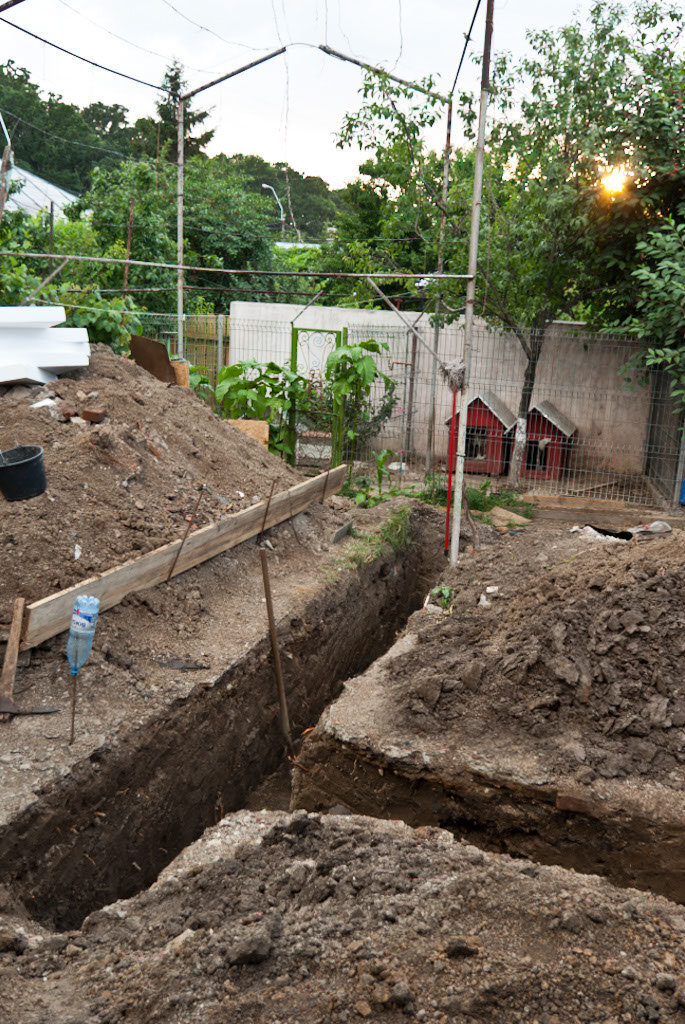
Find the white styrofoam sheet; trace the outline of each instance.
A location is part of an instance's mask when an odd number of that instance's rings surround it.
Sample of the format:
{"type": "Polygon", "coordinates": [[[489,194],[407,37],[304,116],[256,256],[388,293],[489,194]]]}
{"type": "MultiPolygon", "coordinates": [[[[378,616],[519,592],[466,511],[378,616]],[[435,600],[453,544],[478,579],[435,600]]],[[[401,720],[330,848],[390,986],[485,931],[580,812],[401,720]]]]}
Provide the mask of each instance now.
{"type": "Polygon", "coordinates": [[[4,327],[16,327],[20,329],[41,328],[48,328],[63,323],[67,317],[63,306],[32,306],[0,306],[0,329],[4,327]]]}
{"type": "Polygon", "coordinates": [[[0,362],[0,383],[4,384],[7,383],[36,383],[43,384],[55,379],[55,374],[42,369],[34,365],[24,363],[4,364],[0,362]]]}

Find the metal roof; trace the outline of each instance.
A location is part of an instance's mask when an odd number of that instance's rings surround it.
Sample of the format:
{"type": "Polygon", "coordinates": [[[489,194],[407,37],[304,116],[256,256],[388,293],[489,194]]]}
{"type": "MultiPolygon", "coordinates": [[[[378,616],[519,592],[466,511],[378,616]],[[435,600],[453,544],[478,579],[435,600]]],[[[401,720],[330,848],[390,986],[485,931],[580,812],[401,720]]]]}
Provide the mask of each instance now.
{"type": "MultiPolygon", "coordinates": [[[[479,400],[488,408],[505,427],[505,432],[507,432],[516,424],[516,416],[493,392],[485,390],[480,392],[473,396],[468,404],[470,406],[474,401],[479,400]]],[[[451,417],[444,422],[448,425],[451,421],[451,417]]]]}
{"type": "Polygon", "coordinates": [[[7,199],[6,209],[23,210],[31,217],[42,210],[49,210],[51,202],[54,203],[55,215],[62,216],[65,207],[78,199],[77,195],[51,183],[31,172],[15,165],[11,170],[10,179],[11,183],[20,182],[22,186],[20,191],[14,193],[7,199]]]}
{"type": "Polygon", "coordinates": [[[558,430],[568,438],[572,436],[577,430],[577,427],[573,424],[571,420],[562,413],[550,401],[544,401],[536,403],[529,412],[537,412],[552,423],[558,430]]]}

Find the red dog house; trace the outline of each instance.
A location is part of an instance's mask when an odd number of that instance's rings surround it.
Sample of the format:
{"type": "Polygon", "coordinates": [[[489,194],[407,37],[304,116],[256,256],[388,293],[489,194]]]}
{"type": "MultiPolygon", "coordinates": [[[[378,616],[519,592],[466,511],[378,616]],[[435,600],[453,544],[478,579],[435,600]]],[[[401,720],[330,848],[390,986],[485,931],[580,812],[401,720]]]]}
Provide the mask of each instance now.
{"type": "Polygon", "coordinates": [[[528,413],[527,420],[526,446],[523,460],[522,475],[529,478],[558,480],[567,463],[573,437],[577,431],[576,426],[549,401],[542,401],[533,406],[528,413]]]}
{"type": "MultiPolygon", "coordinates": [[[[507,437],[516,422],[516,418],[506,405],[491,392],[483,390],[468,403],[465,449],[465,462],[464,471],[468,474],[478,474],[499,475],[505,472],[509,446],[507,437]]],[[[459,416],[457,412],[455,430],[458,430],[459,416]]],[[[446,422],[447,426],[451,425],[451,416],[446,422]]]]}

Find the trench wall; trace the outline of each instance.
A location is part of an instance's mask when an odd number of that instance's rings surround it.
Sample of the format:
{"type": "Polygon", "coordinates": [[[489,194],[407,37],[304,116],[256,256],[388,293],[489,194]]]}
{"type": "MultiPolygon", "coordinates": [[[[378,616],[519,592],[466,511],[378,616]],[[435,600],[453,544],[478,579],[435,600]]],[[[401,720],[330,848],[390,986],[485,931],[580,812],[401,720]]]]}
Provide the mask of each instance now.
{"type": "MultiPolygon", "coordinates": [[[[92,910],[149,886],[163,867],[225,813],[242,807],[248,792],[279,765],[284,754],[269,642],[266,636],[239,659],[233,662],[209,685],[200,685],[187,697],[172,704],[166,713],[119,737],[113,749],[101,748],[74,766],[70,774],[41,793],[36,802],[0,830],[0,882],[8,884],[35,918],[60,928],[73,928],[92,910]]],[[[398,554],[388,551],[357,571],[346,571],[277,628],[294,737],[316,722],[326,705],[338,695],[344,679],[363,670],[392,643],[396,631],[418,605],[436,565],[425,559],[427,551],[441,554],[436,539],[426,548],[432,520],[426,508],[415,508],[410,515],[408,546],[398,554]]]]}

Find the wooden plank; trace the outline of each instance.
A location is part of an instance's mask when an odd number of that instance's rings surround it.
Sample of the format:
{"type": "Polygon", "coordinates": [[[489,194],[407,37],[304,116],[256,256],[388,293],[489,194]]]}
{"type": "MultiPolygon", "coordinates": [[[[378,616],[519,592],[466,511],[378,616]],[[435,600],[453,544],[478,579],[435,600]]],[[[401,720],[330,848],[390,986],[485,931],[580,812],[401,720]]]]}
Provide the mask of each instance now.
{"type": "MultiPolygon", "coordinates": [[[[101,611],[113,607],[129,594],[165,581],[182,543],[179,539],[138,558],[29,605],[22,649],[33,647],[68,628],[76,596],[84,592],[99,598],[101,611]]],[[[264,501],[199,530],[186,540],[174,571],[175,576],[259,534],[263,525],[267,528],[277,525],[304,510],[308,505],[334,493],[341,487],[347,468],[343,465],[272,496],[270,503],[264,501]],[[268,515],[264,521],[268,503],[268,515]]]]}
{"type": "Polygon", "coordinates": [[[0,696],[12,701],[17,664],[25,606],[25,599],[20,597],[15,599],[13,611],[13,616],[3,664],[2,674],[0,678],[0,696]]]}
{"type": "Polygon", "coordinates": [[[236,428],[249,437],[257,441],[264,446],[268,448],[269,438],[269,422],[257,420],[231,419],[230,418],[223,421],[236,428]]]}
{"type": "Polygon", "coordinates": [[[633,511],[643,521],[656,518],[663,518],[665,514],[673,515],[673,509],[650,509],[627,500],[609,499],[551,495],[540,493],[532,492],[519,495],[522,501],[531,503],[540,507],[552,509],[558,508],[577,509],[594,509],[598,511],[608,511],[614,509],[618,511],[627,510],[633,511]]]}

